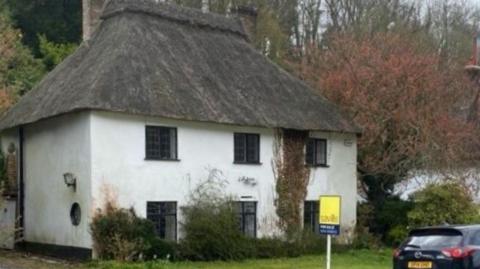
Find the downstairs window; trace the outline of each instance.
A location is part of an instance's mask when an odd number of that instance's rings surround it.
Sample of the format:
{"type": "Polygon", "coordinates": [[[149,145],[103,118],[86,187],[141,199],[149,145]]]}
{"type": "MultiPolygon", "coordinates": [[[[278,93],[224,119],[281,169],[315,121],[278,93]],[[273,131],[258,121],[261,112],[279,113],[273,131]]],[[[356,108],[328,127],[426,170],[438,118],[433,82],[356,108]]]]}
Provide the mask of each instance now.
{"type": "Polygon", "coordinates": [[[243,234],[249,237],[254,238],[256,237],[256,214],[257,202],[243,201],[236,203],[237,217],[238,218],[239,228],[243,234]]]}
{"type": "Polygon", "coordinates": [[[304,204],[304,230],[306,231],[310,231],[316,234],[319,234],[320,230],[319,223],[319,215],[318,217],[319,209],[319,202],[317,201],[305,201],[304,204]]]}
{"type": "Polygon", "coordinates": [[[156,232],[159,237],[166,240],[175,241],[177,238],[177,202],[147,202],[147,219],[153,222],[155,227],[156,232]]]}

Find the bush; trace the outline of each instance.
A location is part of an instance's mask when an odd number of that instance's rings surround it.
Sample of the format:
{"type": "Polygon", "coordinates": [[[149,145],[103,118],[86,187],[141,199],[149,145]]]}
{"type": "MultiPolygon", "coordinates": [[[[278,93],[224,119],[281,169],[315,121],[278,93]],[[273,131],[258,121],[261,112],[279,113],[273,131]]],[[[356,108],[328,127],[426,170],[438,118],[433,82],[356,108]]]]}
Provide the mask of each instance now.
{"type": "Polygon", "coordinates": [[[133,209],[123,209],[115,207],[112,202],[108,202],[103,211],[100,211],[95,214],[90,225],[95,250],[99,258],[104,259],[113,259],[125,261],[129,261],[143,258],[148,258],[174,256],[174,249],[169,243],[163,242],[156,236],[153,224],[148,220],[137,217],[133,209]]]}
{"type": "Polygon", "coordinates": [[[408,226],[408,214],[412,209],[414,207],[414,203],[411,201],[407,201],[403,200],[398,197],[394,196],[387,199],[379,210],[376,219],[380,227],[383,227],[383,234],[382,238],[385,243],[390,246],[395,246],[402,242],[405,238],[408,232],[407,228],[408,226]]]}
{"type": "Polygon", "coordinates": [[[407,237],[409,232],[407,226],[400,225],[396,225],[398,226],[395,226],[389,230],[386,236],[386,240],[391,246],[398,247],[407,237]]]}
{"type": "Polygon", "coordinates": [[[286,243],[282,240],[278,238],[260,238],[251,241],[251,244],[255,246],[255,254],[256,258],[274,258],[285,257],[289,256],[288,250],[286,247],[286,243]]]}
{"type": "Polygon", "coordinates": [[[166,260],[170,261],[177,260],[179,256],[177,243],[173,241],[169,241],[163,240],[158,237],[153,237],[149,243],[149,247],[145,250],[144,254],[144,258],[148,260],[158,260],[156,259],[166,260]]]}
{"type": "Polygon", "coordinates": [[[376,221],[375,218],[375,211],[374,206],[368,203],[358,203],[357,206],[357,223],[355,229],[355,233],[352,245],[353,248],[358,249],[378,249],[381,245],[381,238],[375,234],[370,231],[371,223],[376,221]]]}
{"type": "Polygon", "coordinates": [[[212,170],[207,180],[196,188],[191,194],[189,198],[190,204],[183,208],[184,221],[182,225],[184,236],[180,243],[180,251],[183,258],[194,260],[237,260],[252,257],[255,251],[254,245],[250,244],[250,240],[242,234],[240,230],[236,213],[235,204],[232,199],[224,195],[225,182],[218,177],[222,174],[217,170],[212,170]]]}
{"type": "MultiPolygon", "coordinates": [[[[310,231],[305,231],[303,232],[302,237],[298,238],[297,242],[295,242],[296,247],[298,253],[299,251],[301,252],[297,255],[314,254],[318,254],[325,253],[326,249],[326,238],[325,236],[321,236],[310,231]]],[[[334,240],[332,244],[334,244],[334,240]]]]}
{"type": "Polygon", "coordinates": [[[393,196],[386,199],[386,200],[380,208],[376,218],[379,223],[387,232],[394,227],[399,226],[408,226],[408,218],[407,216],[409,211],[413,209],[414,203],[411,201],[406,201],[401,199],[397,196],[393,196]]]}
{"type": "Polygon", "coordinates": [[[254,252],[253,246],[250,244],[248,239],[239,231],[237,219],[233,203],[229,202],[221,203],[216,203],[204,202],[204,203],[192,205],[183,210],[185,221],[183,224],[183,230],[185,236],[181,242],[181,251],[184,258],[195,260],[203,260],[207,261],[214,260],[237,260],[247,258],[252,256],[254,252]]]}
{"type": "Polygon", "coordinates": [[[413,207],[413,202],[400,199],[398,196],[393,196],[385,199],[384,203],[380,206],[375,207],[370,203],[359,203],[357,207],[357,223],[355,233],[356,233],[353,245],[357,248],[379,248],[384,243],[390,246],[395,245],[404,240],[407,232],[408,220],[407,214],[413,207]]]}
{"type": "Polygon", "coordinates": [[[431,184],[419,191],[413,194],[412,199],[415,203],[414,207],[408,214],[408,222],[411,227],[431,226],[447,224],[471,224],[479,221],[479,214],[478,209],[469,193],[465,187],[457,183],[451,182],[440,184],[431,184]]]}
{"type": "Polygon", "coordinates": [[[252,239],[250,245],[254,246],[255,252],[254,258],[262,258],[260,259],[269,258],[293,257],[297,257],[304,254],[305,246],[299,241],[288,242],[281,238],[273,237],[271,238],[264,238],[252,239]]]}
{"type": "Polygon", "coordinates": [[[353,248],[358,249],[377,249],[381,248],[382,244],[380,237],[374,234],[369,231],[368,227],[358,226],[357,226],[355,230],[355,236],[352,245],[353,248]]]}

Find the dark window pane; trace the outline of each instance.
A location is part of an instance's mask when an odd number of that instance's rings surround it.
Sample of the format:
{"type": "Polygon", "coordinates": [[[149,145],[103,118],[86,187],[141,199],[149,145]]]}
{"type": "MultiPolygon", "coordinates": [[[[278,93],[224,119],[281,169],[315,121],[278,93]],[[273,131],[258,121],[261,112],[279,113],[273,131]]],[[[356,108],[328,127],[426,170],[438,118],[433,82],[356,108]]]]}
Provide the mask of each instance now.
{"type": "Polygon", "coordinates": [[[244,234],[249,237],[254,238],[256,237],[256,216],[254,215],[245,215],[244,228],[244,234]]]}
{"type": "Polygon", "coordinates": [[[234,134],[234,161],[237,162],[246,162],[246,136],[245,134],[241,134],[238,133],[234,134]]]}
{"type": "Polygon", "coordinates": [[[314,139],[312,138],[307,140],[306,147],[306,151],[305,160],[306,164],[311,165],[327,165],[327,141],[324,139],[314,139]]]}
{"type": "Polygon", "coordinates": [[[260,144],[260,135],[256,134],[234,133],[234,161],[241,163],[259,163],[260,159],[259,160],[260,144]]]}
{"type": "Polygon", "coordinates": [[[237,202],[236,205],[239,227],[240,231],[245,235],[251,237],[256,237],[256,202],[237,202]]]}
{"type": "Polygon", "coordinates": [[[314,165],[315,155],[314,157],[315,147],[315,140],[313,139],[309,139],[307,140],[306,151],[306,163],[310,165],[314,165]]]}
{"type": "Polygon", "coordinates": [[[174,128],[170,128],[170,157],[173,159],[177,159],[177,130],[174,128]]]}
{"type": "Polygon", "coordinates": [[[318,202],[316,201],[305,201],[304,206],[304,229],[308,231],[312,231],[314,233],[319,234],[318,212],[319,208],[318,207],[318,202]]]}
{"type": "Polygon", "coordinates": [[[169,159],[171,158],[170,145],[170,133],[169,129],[163,128],[162,127],[159,131],[160,135],[160,158],[165,159],[169,159]]]}
{"type": "Polygon", "coordinates": [[[165,217],[165,221],[164,236],[163,238],[167,240],[174,241],[176,240],[176,216],[174,215],[167,215],[165,217]]]}
{"type": "Polygon", "coordinates": [[[175,128],[155,126],[146,126],[146,159],[177,159],[177,129],[175,128]]]}
{"type": "Polygon", "coordinates": [[[153,222],[157,234],[160,238],[170,240],[176,240],[177,219],[176,208],[176,202],[147,202],[147,219],[153,222]]]}
{"type": "Polygon", "coordinates": [[[326,163],[326,140],[320,139],[322,140],[318,139],[320,140],[316,140],[316,164],[325,165],[326,163]]]}
{"type": "Polygon", "coordinates": [[[245,202],[243,203],[244,205],[244,212],[247,213],[251,213],[255,214],[256,210],[256,203],[254,202],[245,202]]]}
{"type": "Polygon", "coordinates": [[[253,163],[258,163],[259,161],[259,136],[255,134],[251,134],[247,135],[247,161],[253,163]]]}

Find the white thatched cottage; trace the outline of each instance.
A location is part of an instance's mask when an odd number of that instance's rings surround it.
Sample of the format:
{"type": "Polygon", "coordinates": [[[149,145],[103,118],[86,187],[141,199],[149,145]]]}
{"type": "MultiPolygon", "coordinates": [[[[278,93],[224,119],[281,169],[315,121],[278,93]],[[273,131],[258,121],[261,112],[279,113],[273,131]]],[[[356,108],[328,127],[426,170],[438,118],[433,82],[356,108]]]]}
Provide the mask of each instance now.
{"type": "MultiPolygon", "coordinates": [[[[17,206],[26,247],[74,251],[84,256],[91,255],[92,242],[88,224],[93,212],[103,203],[104,185],[113,189],[121,206],[134,207],[139,215],[153,220],[161,237],[174,240],[181,236],[180,221],[182,216],[180,207],[186,204],[189,191],[208,176],[211,167],[221,172],[228,182],[227,191],[239,199],[242,230],[248,235],[260,237],[278,233],[275,206],[276,199],[274,169],[276,134],[295,132],[305,135],[305,163],[310,169],[308,190],[305,203],[305,225],[315,231],[316,202],[320,194],[339,194],[343,196],[342,220],[344,228],[352,228],[356,218],[356,138],[359,130],[339,112],[338,108],[310,90],[306,85],[271,62],[250,45],[241,20],[145,0],[111,0],[106,5],[97,28],[89,40],[83,42],[76,52],[59,65],[0,120],[3,151],[7,154],[8,145],[15,145],[18,167],[18,185],[17,206]]],[[[96,12],[85,12],[94,17],[96,12]]]]}

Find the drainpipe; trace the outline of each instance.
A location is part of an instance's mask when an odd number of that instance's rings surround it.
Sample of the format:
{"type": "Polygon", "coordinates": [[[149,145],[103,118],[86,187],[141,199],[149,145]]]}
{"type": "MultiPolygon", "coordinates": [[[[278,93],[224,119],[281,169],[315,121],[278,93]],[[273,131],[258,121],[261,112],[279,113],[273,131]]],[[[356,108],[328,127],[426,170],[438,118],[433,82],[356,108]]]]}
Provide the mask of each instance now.
{"type": "Polygon", "coordinates": [[[19,193],[18,197],[19,213],[20,222],[19,226],[20,230],[20,234],[23,235],[24,231],[25,224],[24,215],[24,204],[25,196],[24,173],[24,131],[23,126],[19,126],[19,151],[18,155],[19,161],[19,193]]]}

